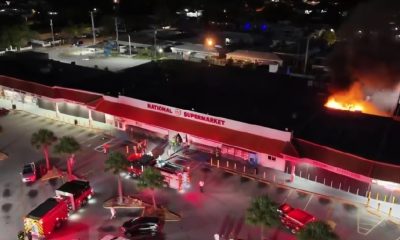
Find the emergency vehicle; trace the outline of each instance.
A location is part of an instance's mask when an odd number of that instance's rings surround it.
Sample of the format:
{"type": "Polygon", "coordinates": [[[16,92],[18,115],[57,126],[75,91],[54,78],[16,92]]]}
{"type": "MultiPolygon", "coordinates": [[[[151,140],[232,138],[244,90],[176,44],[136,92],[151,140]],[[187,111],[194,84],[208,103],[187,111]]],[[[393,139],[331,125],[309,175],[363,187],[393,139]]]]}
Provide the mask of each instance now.
{"type": "Polygon", "coordinates": [[[52,233],[55,229],[60,227],[64,221],[66,221],[68,217],[68,205],[66,200],[59,198],[48,198],[47,200],[38,206],[27,215],[24,220],[24,229],[26,233],[30,232],[32,236],[41,239],[45,238],[52,233]]]}
{"type": "Polygon", "coordinates": [[[293,234],[299,231],[307,224],[316,221],[316,218],[310,214],[302,210],[293,208],[288,204],[284,203],[278,208],[278,212],[280,215],[281,221],[283,225],[289,229],[290,229],[293,234]]]}
{"type": "Polygon", "coordinates": [[[154,157],[148,154],[140,155],[141,156],[136,156],[136,154],[131,154],[128,158],[129,162],[130,162],[129,166],[127,170],[130,176],[135,177],[135,178],[140,176],[142,173],[144,169],[144,167],[151,166],[151,167],[155,165],[156,161],[154,157]]]}
{"type": "Polygon", "coordinates": [[[190,176],[189,167],[184,166],[167,161],[163,161],[161,162],[159,161],[155,167],[156,167],[164,177],[165,184],[169,187],[175,189],[182,192],[189,188],[190,188],[190,176]]]}
{"type": "Polygon", "coordinates": [[[68,182],[67,182],[60,187],[56,190],[56,196],[62,198],[67,199],[68,201],[68,208],[70,212],[73,212],[77,210],[83,206],[87,204],[88,200],[92,197],[93,193],[93,189],[90,186],[88,181],[78,180],[73,180],[68,182]]]}
{"type": "Polygon", "coordinates": [[[24,218],[24,226],[25,234],[29,232],[35,237],[41,239],[46,239],[54,230],[62,225],[62,223],[68,219],[69,214],[84,206],[93,194],[93,189],[90,187],[89,182],[81,180],[73,180],[64,184],[56,190],[56,196],[48,199],[33,210],[24,218]]]}

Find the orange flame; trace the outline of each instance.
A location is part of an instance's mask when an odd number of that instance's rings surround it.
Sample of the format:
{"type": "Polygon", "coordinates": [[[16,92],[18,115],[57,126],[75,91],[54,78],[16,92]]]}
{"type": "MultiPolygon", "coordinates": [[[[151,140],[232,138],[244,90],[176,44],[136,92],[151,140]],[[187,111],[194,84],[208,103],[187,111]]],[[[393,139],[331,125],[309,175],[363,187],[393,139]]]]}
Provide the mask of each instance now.
{"type": "Polygon", "coordinates": [[[325,106],[329,108],[341,110],[352,111],[357,111],[365,113],[374,115],[387,116],[387,114],[380,110],[371,102],[364,100],[364,96],[360,82],[355,82],[348,91],[339,92],[329,97],[329,98],[325,106]]]}

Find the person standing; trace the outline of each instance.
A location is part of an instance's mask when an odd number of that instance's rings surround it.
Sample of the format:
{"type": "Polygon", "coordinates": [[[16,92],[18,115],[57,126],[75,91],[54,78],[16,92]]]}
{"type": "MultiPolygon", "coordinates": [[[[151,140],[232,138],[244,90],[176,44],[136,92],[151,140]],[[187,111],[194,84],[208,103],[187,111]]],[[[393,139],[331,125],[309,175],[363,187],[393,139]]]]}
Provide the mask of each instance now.
{"type": "Polygon", "coordinates": [[[116,211],[114,207],[111,207],[110,210],[111,214],[111,218],[109,219],[114,219],[116,216],[116,211]]]}
{"type": "Polygon", "coordinates": [[[200,192],[202,192],[203,194],[204,190],[204,181],[200,180],[199,182],[199,186],[200,192]]]}

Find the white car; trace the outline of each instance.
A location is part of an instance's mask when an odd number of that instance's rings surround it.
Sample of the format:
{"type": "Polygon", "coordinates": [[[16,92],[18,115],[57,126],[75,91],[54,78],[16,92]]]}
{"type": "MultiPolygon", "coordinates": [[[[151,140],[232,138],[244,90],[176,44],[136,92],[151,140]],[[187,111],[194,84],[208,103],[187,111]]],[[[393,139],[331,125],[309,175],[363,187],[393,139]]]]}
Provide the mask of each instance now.
{"type": "Polygon", "coordinates": [[[130,240],[128,239],[123,237],[110,235],[107,235],[102,238],[99,240],[130,240]]]}

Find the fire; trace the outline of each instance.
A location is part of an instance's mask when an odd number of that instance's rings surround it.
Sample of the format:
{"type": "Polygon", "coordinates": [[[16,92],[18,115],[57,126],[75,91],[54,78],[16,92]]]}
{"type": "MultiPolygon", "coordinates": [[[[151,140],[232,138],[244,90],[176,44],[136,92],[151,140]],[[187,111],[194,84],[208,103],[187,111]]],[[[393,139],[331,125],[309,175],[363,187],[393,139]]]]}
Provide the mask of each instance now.
{"type": "Polygon", "coordinates": [[[325,106],[329,108],[341,110],[352,111],[356,111],[374,115],[387,116],[387,114],[381,111],[372,103],[366,100],[360,83],[356,81],[350,88],[349,90],[341,92],[336,93],[330,96],[325,106]]]}

